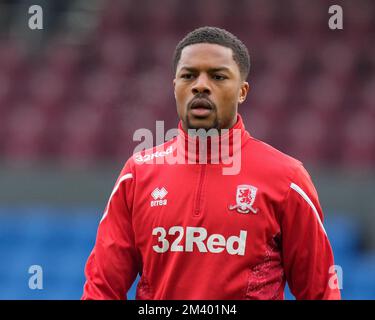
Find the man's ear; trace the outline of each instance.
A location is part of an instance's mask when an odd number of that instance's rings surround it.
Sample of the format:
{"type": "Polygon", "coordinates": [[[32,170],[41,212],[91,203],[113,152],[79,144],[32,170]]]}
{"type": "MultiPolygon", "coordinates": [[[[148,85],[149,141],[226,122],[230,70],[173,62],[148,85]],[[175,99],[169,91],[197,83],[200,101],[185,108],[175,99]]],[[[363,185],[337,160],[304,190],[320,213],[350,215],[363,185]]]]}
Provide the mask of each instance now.
{"type": "Polygon", "coordinates": [[[240,91],[240,93],[238,103],[241,104],[246,100],[247,95],[250,90],[250,86],[248,82],[244,81],[241,86],[240,91]]]}

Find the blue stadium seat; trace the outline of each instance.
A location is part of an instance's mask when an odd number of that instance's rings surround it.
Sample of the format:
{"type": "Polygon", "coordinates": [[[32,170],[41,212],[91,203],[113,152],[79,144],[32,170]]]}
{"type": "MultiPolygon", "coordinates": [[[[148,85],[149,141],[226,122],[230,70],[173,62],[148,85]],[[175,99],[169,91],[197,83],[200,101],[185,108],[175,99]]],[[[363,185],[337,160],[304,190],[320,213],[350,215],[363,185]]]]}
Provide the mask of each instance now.
{"type": "Polygon", "coordinates": [[[355,261],[353,261],[351,269],[344,270],[343,275],[343,289],[345,299],[347,295],[348,299],[375,299],[375,254],[362,254],[364,255],[359,255],[355,261]]]}
{"type": "Polygon", "coordinates": [[[335,255],[349,255],[356,252],[359,248],[361,237],[361,232],[359,224],[356,220],[345,215],[332,213],[326,216],[324,223],[325,228],[327,232],[329,238],[335,255]]]}
{"type": "MultiPolygon", "coordinates": [[[[0,299],[77,299],[81,298],[84,281],[84,266],[95,242],[96,233],[101,216],[101,211],[96,208],[50,208],[46,207],[28,208],[0,208],[0,252],[2,260],[0,264],[0,299]],[[43,290],[31,290],[28,286],[28,282],[31,276],[28,272],[30,265],[40,265],[43,269],[43,290]]],[[[325,222],[326,229],[332,244],[335,256],[335,264],[343,268],[343,286],[342,295],[343,299],[375,299],[375,254],[364,255],[359,251],[360,231],[356,223],[349,218],[329,215],[325,222]]],[[[139,275],[128,292],[128,299],[135,299],[137,285],[139,280],[139,275]]],[[[295,299],[286,285],[285,298],[289,300],[295,299]]]]}
{"type": "Polygon", "coordinates": [[[288,285],[289,284],[286,284],[284,293],[285,299],[286,300],[295,300],[295,298],[290,291],[290,289],[288,285]]]}
{"type": "Polygon", "coordinates": [[[127,297],[130,300],[135,300],[136,294],[136,290],[138,283],[140,279],[140,277],[141,276],[137,275],[136,279],[132,285],[128,292],[127,297]]]}

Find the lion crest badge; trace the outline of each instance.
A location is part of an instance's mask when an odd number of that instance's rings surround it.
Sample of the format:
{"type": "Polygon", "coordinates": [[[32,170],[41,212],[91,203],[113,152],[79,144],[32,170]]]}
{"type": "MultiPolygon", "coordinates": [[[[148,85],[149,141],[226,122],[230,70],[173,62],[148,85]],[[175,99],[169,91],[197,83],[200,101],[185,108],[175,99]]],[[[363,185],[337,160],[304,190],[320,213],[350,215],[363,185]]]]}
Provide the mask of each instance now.
{"type": "Polygon", "coordinates": [[[238,185],[237,188],[236,199],[236,203],[235,205],[231,205],[229,206],[229,210],[236,210],[240,213],[245,214],[252,212],[253,214],[257,214],[258,210],[258,208],[255,209],[253,206],[256,196],[257,192],[257,188],[253,186],[249,185],[238,185]]]}

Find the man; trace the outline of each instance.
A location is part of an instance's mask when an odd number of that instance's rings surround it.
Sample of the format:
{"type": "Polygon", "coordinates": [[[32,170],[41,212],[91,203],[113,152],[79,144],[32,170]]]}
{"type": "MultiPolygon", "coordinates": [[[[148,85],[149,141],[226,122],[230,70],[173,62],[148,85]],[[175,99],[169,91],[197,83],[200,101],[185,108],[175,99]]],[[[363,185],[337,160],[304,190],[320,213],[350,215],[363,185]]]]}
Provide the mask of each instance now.
{"type": "Polygon", "coordinates": [[[85,271],[87,280],[84,287],[83,299],[124,299],[138,273],[142,275],[137,288],[136,299],[283,299],[286,280],[296,299],[341,299],[336,277],[329,272],[334,264],[333,255],[323,224],[323,215],[313,183],[301,163],[251,136],[246,130],[237,109],[245,100],[250,87],[246,80],[250,69],[249,55],[243,43],[227,31],[218,28],[204,27],[192,31],[177,45],[174,58],[175,79],[173,80],[178,114],[180,119],[179,136],[158,147],[133,156],[126,163],[115,185],[99,227],[95,246],[88,260],[85,271]],[[240,161],[233,174],[223,174],[223,168],[228,166],[228,158],[237,156],[240,161]],[[208,136],[206,144],[194,139],[202,136],[192,129],[217,130],[217,135],[208,136]],[[187,161],[172,164],[167,161],[180,152],[187,161]],[[218,152],[209,153],[215,142],[219,143],[218,152]],[[225,142],[229,143],[229,153],[224,153],[225,142]],[[198,159],[202,153],[206,155],[206,162],[198,159]]]}

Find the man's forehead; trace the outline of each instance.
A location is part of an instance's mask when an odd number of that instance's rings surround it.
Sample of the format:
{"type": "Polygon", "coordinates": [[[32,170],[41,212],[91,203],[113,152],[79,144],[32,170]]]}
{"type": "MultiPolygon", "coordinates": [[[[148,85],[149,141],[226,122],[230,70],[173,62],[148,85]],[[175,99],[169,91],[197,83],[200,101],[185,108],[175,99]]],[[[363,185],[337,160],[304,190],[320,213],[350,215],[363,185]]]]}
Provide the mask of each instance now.
{"type": "Polygon", "coordinates": [[[216,68],[219,66],[224,66],[228,68],[232,68],[236,66],[236,64],[233,58],[233,53],[232,49],[216,44],[202,43],[187,46],[183,49],[181,53],[181,57],[178,65],[179,69],[185,67],[203,67],[216,68]]]}

